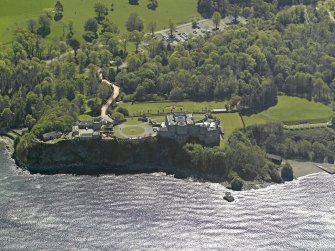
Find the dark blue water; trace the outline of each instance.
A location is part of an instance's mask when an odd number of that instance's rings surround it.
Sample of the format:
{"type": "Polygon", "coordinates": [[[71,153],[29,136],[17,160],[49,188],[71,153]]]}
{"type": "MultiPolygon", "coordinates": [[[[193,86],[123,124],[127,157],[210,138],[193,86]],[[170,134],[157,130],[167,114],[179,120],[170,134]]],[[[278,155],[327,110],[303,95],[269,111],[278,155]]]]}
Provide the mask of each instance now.
{"type": "Polygon", "coordinates": [[[158,250],[200,250],[209,249],[232,250],[335,250],[335,177],[323,172],[305,177],[282,185],[274,185],[267,188],[254,191],[234,192],[236,202],[230,204],[221,199],[226,189],[218,184],[196,182],[191,180],[179,180],[161,173],[117,176],[111,175],[98,177],[62,175],[48,176],[28,174],[17,169],[14,163],[4,151],[4,147],[0,145],[0,250],[158,250]]]}

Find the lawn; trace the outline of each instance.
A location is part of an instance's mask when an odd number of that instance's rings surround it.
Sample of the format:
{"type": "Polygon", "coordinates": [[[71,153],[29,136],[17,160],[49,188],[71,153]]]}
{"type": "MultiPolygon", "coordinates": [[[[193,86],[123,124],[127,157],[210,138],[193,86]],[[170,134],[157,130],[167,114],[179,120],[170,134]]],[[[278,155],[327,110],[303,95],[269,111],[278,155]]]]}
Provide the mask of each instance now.
{"type": "MultiPolygon", "coordinates": [[[[100,2],[111,8],[111,4],[114,3],[114,11],[109,13],[108,18],[117,24],[122,33],[125,31],[125,23],[130,13],[137,12],[144,21],[145,30],[148,24],[151,20],[157,22],[157,29],[164,29],[168,27],[168,19],[174,20],[178,25],[186,22],[190,22],[192,17],[199,16],[197,9],[195,0],[162,0],[158,1],[158,8],[154,11],[148,9],[147,6],[148,1],[144,0],[140,0],[138,5],[130,5],[127,0],[61,0],[64,7],[64,15],[63,19],[57,22],[52,21],[51,30],[51,34],[48,38],[54,38],[62,35],[63,31],[63,24],[67,24],[71,21],[73,21],[76,35],[80,37],[83,32],[83,25],[87,19],[95,16],[93,7],[95,3],[100,2]]],[[[39,15],[43,14],[43,9],[54,7],[55,0],[0,0],[0,42],[10,42],[12,38],[11,34],[14,29],[19,26],[25,26],[27,20],[33,18],[37,19],[39,15]]]]}
{"type": "Polygon", "coordinates": [[[54,2],[51,0],[0,0],[0,42],[9,43],[12,39],[12,34],[15,28],[25,26],[27,20],[32,18],[37,19],[39,15],[43,14],[43,9],[50,8],[54,6],[54,2]]]}
{"type": "Polygon", "coordinates": [[[239,117],[238,113],[225,113],[223,114],[216,114],[214,115],[215,117],[220,119],[221,122],[223,122],[224,139],[225,140],[221,141],[220,146],[223,146],[225,142],[227,142],[228,139],[234,130],[244,127],[243,126],[240,116],[239,117]]]}
{"type": "Polygon", "coordinates": [[[251,116],[243,116],[244,120],[247,126],[255,124],[260,124],[269,122],[274,121],[281,121],[287,124],[296,124],[306,122],[314,123],[323,122],[327,122],[331,118],[332,112],[332,108],[321,103],[306,100],[301,98],[295,97],[283,96],[279,96],[277,105],[266,110],[262,112],[255,114],[251,116]]]}
{"type": "Polygon", "coordinates": [[[144,123],[143,122],[138,120],[136,117],[134,118],[127,118],[127,121],[123,124],[132,125],[136,125],[144,123]]]}
{"type": "Polygon", "coordinates": [[[226,101],[214,102],[216,101],[208,102],[197,102],[189,101],[177,102],[173,102],[167,101],[169,102],[149,102],[133,103],[135,104],[129,103],[119,103],[117,107],[122,107],[127,109],[130,114],[137,115],[145,113],[155,113],[184,112],[184,111],[191,112],[205,112],[210,109],[217,108],[225,108],[226,101]]]}
{"type": "Polygon", "coordinates": [[[85,114],[81,114],[83,115],[79,115],[78,118],[79,120],[84,121],[93,121],[93,117],[91,115],[85,114]]]}
{"type": "Polygon", "coordinates": [[[130,127],[125,127],[122,131],[124,134],[132,136],[137,135],[143,134],[145,131],[142,127],[132,126],[128,126],[130,127]]]}

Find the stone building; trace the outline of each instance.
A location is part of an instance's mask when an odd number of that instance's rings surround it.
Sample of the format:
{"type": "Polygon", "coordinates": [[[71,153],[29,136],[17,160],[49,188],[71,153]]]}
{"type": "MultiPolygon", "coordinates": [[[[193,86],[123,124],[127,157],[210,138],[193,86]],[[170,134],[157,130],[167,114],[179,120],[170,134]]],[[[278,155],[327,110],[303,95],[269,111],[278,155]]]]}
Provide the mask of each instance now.
{"type": "Polygon", "coordinates": [[[166,138],[170,138],[175,140],[180,143],[184,143],[190,139],[197,139],[207,145],[218,145],[220,141],[221,130],[220,121],[216,119],[209,119],[207,118],[198,122],[194,122],[192,113],[173,113],[167,115],[165,120],[157,130],[157,135],[166,138]]]}

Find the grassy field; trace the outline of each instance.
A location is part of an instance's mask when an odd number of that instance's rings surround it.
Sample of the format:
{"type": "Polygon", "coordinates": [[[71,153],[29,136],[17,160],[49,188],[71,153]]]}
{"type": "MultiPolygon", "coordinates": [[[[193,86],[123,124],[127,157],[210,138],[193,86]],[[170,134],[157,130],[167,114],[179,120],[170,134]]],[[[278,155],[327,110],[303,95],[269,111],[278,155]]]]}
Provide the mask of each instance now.
{"type": "Polygon", "coordinates": [[[223,146],[225,142],[227,142],[228,139],[234,130],[237,129],[242,128],[243,126],[240,116],[239,117],[238,113],[226,113],[222,114],[216,114],[214,115],[215,117],[220,119],[221,122],[223,122],[224,138],[223,142],[222,140],[220,146],[223,146]]]}
{"type": "Polygon", "coordinates": [[[205,112],[209,109],[216,108],[225,108],[226,101],[216,102],[215,101],[209,102],[200,102],[186,101],[181,102],[153,102],[133,103],[135,104],[129,103],[119,103],[117,107],[122,107],[127,109],[130,114],[155,113],[159,113],[179,112],[187,111],[190,112],[205,112]]]}
{"type": "Polygon", "coordinates": [[[54,2],[51,0],[0,0],[0,42],[6,43],[11,41],[13,32],[17,27],[25,27],[27,20],[31,18],[37,19],[39,15],[43,14],[43,9],[50,8],[54,6],[54,2]]]}
{"type": "Polygon", "coordinates": [[[316,123],[321,122],[327,122],[331,118],[332,112],[332,108],[321,103],[313,102],[301,98],[285,96],[279,96],[277,105],[257,114],[250,116],[243,116],[244,120],[247,126],[255,124],[260,124],[273,121],[281,121],[287,124],[296,124],[304,122],[316,123]]]}
{"type": "MultiPolygon", "coordinates": [[[[64,7],[64,18],[58,22],[52,22],[51,29],[51,34],[48,38],[54,38],[62,35],[63,31],[63,24],[68,24],[69,21],[73,21],[75,30],[77,35],[81,36],[84,24],[87,19],[95,16],[93,5],[98,2],[104,3],[110,10],[112,2],[114,5],[114,11],[109,13],[109,19],[118,25],[121,32],[125,32],[125,23],[130,13],[137,12],[144,21],[145,30],[148,24],[151,20],[157,22],[157,29],[164,29],[168,27],[168,20],[172,19],[178,24],[190,22],[192,17],[198,16],[195,0],[185,0],[181,1],[175,0],[160,0],[158,3],[158,8],[154,11],[148,9],[147,6],[148,1],[140,0],[138,5],[130,5],[127,0],[65,0],[61,1],[64,7]]],[[[12,38],[11,34],[14,29],[20,26],[25,26],[27,20],[31,18],[36,18],[43,13],[43,9],[54,7],[55,0],[0,0],[0,42],[10,42],[12,38]]]]}
{"type": "Polygon", "coordinates": [[[123,133],[130,136],[138,135],[143,133],[146,131],[143,128],[135,126],[129,126],[131,127],[127,127],[122,130],[123,133]]]}

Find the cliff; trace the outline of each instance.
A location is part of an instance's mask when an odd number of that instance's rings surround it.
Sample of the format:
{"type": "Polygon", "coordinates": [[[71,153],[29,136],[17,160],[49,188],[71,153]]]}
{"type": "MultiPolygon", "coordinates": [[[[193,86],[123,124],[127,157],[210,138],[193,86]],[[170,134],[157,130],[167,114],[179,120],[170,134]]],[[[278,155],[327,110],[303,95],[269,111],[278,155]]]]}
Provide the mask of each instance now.
{"type": "Polygon", "coordinates": [[[28,153],[24,162],[20,161],[20,156],[16,156],[17,161],[20,166],[23,166],[32,173],[52,174],[59,173],[88,174],[117,173],[131,173],[160,171],[182,175],[189,171],[186,162],[187,161],[182,159],[182,146],[171,140],[151,138],[140,140],[92,140],[88,141],[70,140],[66,140],[51,144],[41,142],[33,144],[28,153]],[[175,167],[178,162],[178,169],[175,167]]]}

